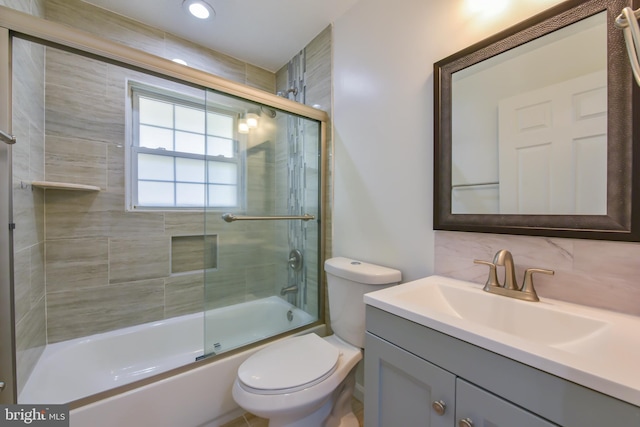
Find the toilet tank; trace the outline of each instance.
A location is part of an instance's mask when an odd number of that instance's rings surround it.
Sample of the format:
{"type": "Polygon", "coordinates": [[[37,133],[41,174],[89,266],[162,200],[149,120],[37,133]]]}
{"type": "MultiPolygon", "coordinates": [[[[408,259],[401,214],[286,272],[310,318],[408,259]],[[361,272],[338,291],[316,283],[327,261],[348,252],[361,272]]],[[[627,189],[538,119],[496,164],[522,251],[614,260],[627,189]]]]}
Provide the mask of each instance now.
{"type": "Polygon", "coordinates": [[[363,301],[363,294],[388,287],[399,283],[401,279],[401,272],[394,269],[341,257],[326,259],[324,267],[326,273],[331,327],[337,336],[359,348],[364,348],[365,326],[365,305],[363,301]]]}

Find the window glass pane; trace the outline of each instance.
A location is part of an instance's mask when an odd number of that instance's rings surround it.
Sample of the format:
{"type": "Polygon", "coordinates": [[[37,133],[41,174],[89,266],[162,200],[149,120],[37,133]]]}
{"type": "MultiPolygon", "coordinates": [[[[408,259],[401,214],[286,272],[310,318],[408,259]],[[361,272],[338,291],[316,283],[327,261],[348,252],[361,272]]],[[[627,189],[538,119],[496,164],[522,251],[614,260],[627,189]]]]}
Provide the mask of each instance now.
{"type": "Polygon", "coordinates": [[[232,139],[223,138],[208,136],[207,139],[207,154],[211,156],[223,156],[229,158],[234,158],[234,143],[232,139]]]}
{"type": "Polygon", "coordinates": [[[237,206],[237,191],[236,186],[230,185],[208,185],[209,206],[226,207],[230,207],[237,206]]]}
{"type": "Polygon", "coordinates": [[[160,182],[138,181],[138,205],[143,206],[174,206],[174,183],[170,182],[160,182]]]}
{"type": "Polygon", "coordinates": [[[234,120],[232,116],[219,114],[219,113],[207,112],[207,135],[215,135],[227,138],[233,138],[234,120]]]}
{"type": "Polygon", "coordinates": [[[142,97],[139,97],[139,119],[140,123],[154,125],[171,128],[173,127],[173,104],[165,102],[142,97]]]}
{"type": "Polygon", "coordinates": [[[175,128],[177,129],[199,133],[204,134],[205,132],[205,114],[204,110],[192,108],[176,105],[175,110],[175,128]]]}
{"type": "Polygon", "coordinates": [[[149,180],[174,181],[174,158],[169,156],[164,156],[139,153],[138,156],[138,178],[142,180],[149,180]]]}
{"type": "Polygon", "coordinates": [[[205,205],[205,184],[192,184],[176,183],[176,204],[179,206],[199,206],[201,207],[205,205]]]}
{"type": "Polygon", "coordinates": [[[208,164],[208,183],[225,184],[237,184],[237,165],[234,163],[229,163],[210,161],[208,164]]]}
{"type": "Polygon", "coordinates": [[[143,147],[156,149],[159,148],[163,148],[167,150],[173,150],[173,132],[171,129],[167,129],[144,125],[140,125],[139,132],[139,146],[143,147]]]}
{"type": "Polygon", "coordinates": [[[199,154],[205,154],[204,135],[202,135],[191,133],[176,131],[175,134],[176,141],[175,142],[175,151],[188,153],[199,154]]]}
{"type": "MultiPolygon", "coordinates": [[[[204,183],[205,181],[205,161],[203,160],[180,158],[176,158],[176,181],[182,181],[204,183]]],[[[202,193],[204,196],[204,188],[202,188],[202,193]]]]}

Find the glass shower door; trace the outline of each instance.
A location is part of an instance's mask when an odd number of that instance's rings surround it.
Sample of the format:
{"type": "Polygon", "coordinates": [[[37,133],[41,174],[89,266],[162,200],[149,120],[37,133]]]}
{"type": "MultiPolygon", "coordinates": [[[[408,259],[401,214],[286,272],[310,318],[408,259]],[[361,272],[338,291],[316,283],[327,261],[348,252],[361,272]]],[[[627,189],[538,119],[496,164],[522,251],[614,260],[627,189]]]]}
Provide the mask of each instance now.
{"type": "Polygon", "coordinates": [[[205,219],[207,235],[212,243],[206,248],[210,254],[215,253],[215,265],[205,271],[205,355],[217,354],[312,323],[319,319],[320,299],[320,135],[320,122],[250,102],[237,100],[209,91],[207,95],[208,110],[213,116],[211,126],[220,121],[215,115],[222,105],[231,106],[237,112],[230,140],[217,135],[210,136],[210,149],[218,153],[217,161],[210,162],[208,168],[208,197],[205,219]],[[216,146],[228,147],[224,153],[216,146]]]}

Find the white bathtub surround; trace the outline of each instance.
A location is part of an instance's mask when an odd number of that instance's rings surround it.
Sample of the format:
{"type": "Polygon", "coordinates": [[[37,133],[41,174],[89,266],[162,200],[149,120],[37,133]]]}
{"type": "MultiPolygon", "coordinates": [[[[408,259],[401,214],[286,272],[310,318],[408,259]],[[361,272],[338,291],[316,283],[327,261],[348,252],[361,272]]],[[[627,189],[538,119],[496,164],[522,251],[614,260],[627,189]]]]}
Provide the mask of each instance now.
{"type": "MultiPolygon", "coordinates": [[[[204,326],[203,312],[140,325],[110,332],[48,345],[45,350],[19,397],[19,403],[65,403],[155,375],[190,363],[203,354],[204,326]]],[[[217,343],[216,352],[221,353],[312,322],[314,317],[292,306],[277,296],[267,298],[212,310],[206,316],[208,342],[217,343]],[[288,310],[292,310],[292,321],[287,320],[288,310]]]]}
{"type": "MultiPolygon", "coordinates": [[[[174,427],[179,426],[218,427],[240,416],[244,411],[237,406],[231,395],[231,388],[236,376],[237,369],[248,357],[267,345],[263,345],[213,362],[203,366],[169,378],[72,410],[70,415],[71,427],[111,427],[115,426],[130,427],[174,427]]],[[[326,328],[322,325],[302,332],[324,335],[326,328]]]]}

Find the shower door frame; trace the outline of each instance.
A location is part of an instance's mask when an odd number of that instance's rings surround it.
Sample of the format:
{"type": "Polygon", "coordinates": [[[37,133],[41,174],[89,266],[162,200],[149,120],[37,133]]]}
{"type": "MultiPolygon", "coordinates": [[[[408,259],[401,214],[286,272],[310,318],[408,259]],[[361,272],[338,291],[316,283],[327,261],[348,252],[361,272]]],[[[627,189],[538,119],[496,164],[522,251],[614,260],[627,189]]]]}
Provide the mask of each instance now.
{"type": "MultiPolygon", "coordinates": [[[[15,330],[14,325],[13,261],[12,226],[13,221],[12,184],[12,169],[11,164],[12,148],[9,144],[0,143],[0,198],[0,382],[4,383],[0,392],[0,404],[6,405],[15,403],[17,398],[15,330]]],[[[0,130],[11,134],[11,55],[9,30],[0,27],[0,130]]]]}
{"type": "MultiPolygon", "coordinates": [[[[325,274],[323,268],[326,236],[325,225],[326,210],[327,130],[328,114],[324,111],[283,98],[273,94],[219,77],[197,69],[186,67],[169,60],[54,22],[35,17],[0,5],[0,98],[0,127],[6,132],[11,132],[11,37],[17,37],[49,46],[72,50],[87,55],[96,57],[103,61],[137,69],[141,71],[192,84],[262,104],[295,115],[318,121],[320,125],[320,203],[318,224],[319,236],[319,306],[318,321],[306,326],[311,327],[324,323],[325,303],[323,287],[325,274]]],[[[15,321],[13,312],[12,251],[10,226],[12,218],[11,195],[11,147],[0,147],[0,235],[0,380],[7,383],[6,391],[0,392],[0,405],[17,403],[15,361],[15,321]],[[5,159],[8,167],[2,167],[5,159]],[[1,202],[8,199],[8,205],[1,202]]],[[[184,370],[190,369],[215,360],[211,358],[190,364],[184,370]]],[[[101,399],[122,392],[116,388],[102,394],[101,399]]],[[[154,380],[165,378],[171,373],[158,375],[154,380]]],[[[92,399],[83,399],[83,404],[91,403],[92,399]]],[[[133,387],[121,386],[128,389],[133,387]]]]}

